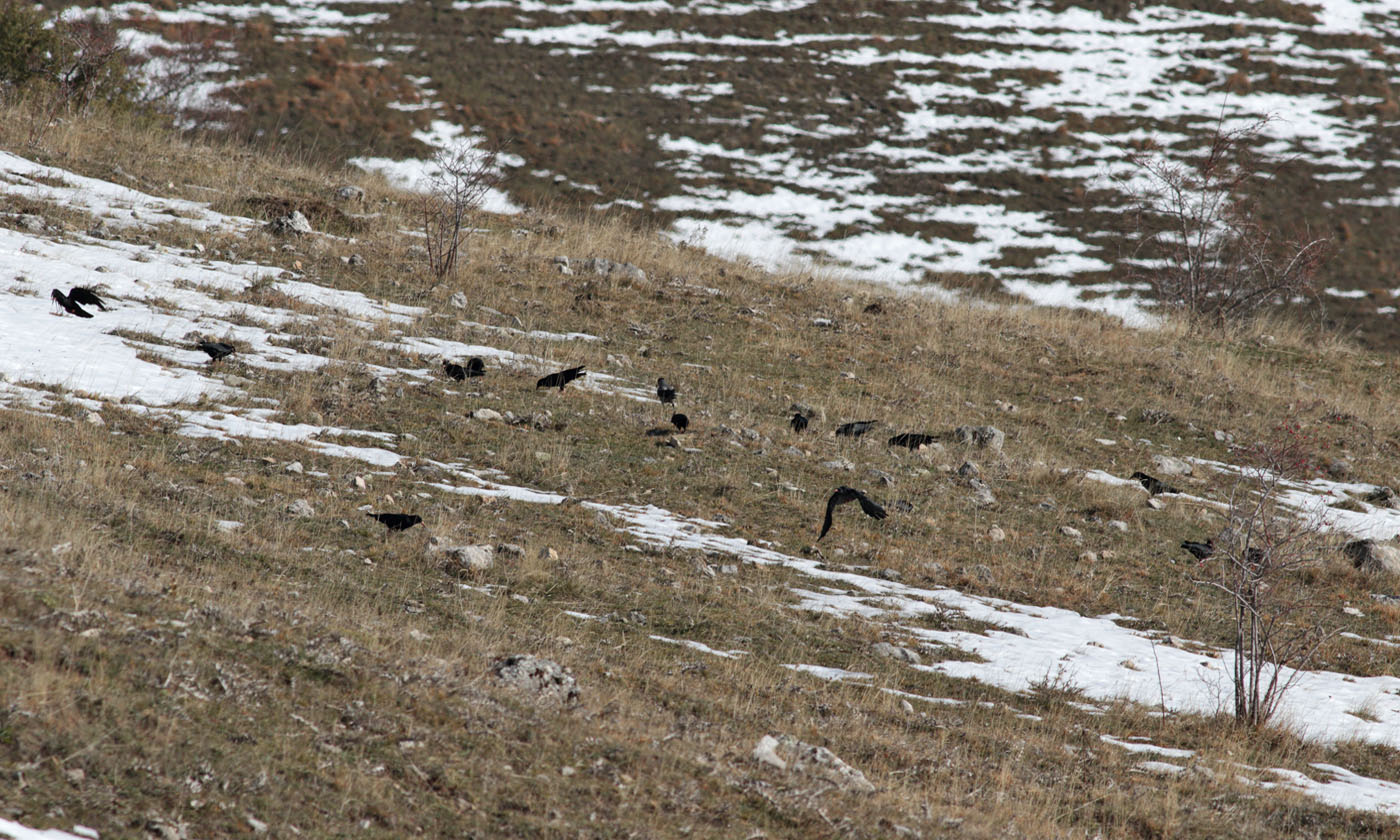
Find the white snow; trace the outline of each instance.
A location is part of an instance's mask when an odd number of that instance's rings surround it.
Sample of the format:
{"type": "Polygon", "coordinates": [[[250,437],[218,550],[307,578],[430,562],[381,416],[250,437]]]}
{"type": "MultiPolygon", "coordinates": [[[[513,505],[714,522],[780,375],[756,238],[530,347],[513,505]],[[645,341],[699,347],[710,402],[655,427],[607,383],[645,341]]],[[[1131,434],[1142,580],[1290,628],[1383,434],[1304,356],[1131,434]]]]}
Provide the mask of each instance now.
{"type": "Polygon", "coordinates": [[[96,840],[98,833],[92,829],[82,826],[75,826],[72,833],[67,832],[57,829],[35,829],[29,828],[17,822],[0,818],[0,837],[7,838],[11,840],[96,840]]]}

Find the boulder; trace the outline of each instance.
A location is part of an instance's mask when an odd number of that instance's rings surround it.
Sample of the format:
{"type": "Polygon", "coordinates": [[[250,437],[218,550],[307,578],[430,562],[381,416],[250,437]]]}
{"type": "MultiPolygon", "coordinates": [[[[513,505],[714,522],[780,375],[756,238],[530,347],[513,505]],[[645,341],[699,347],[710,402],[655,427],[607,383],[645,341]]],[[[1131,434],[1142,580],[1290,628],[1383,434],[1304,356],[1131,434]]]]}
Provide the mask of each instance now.
{"type": "Polygon", "coordinates": [[[752,754],[755,759],[779,770],[829,784],[842,791],[862,793],[873,793],[876,789],[862,772],[851,767],[824,747],[809,744],[789,735],[764,735],[755,747],[752,754]]]}
{"type": "Polygon", "coordinates": [[[1192,474],[1193,469],[1190,463],[1178,458],[1162,454],[1154,454],[1151,459],[1156,473],[1169,476],[1188,476],[1192,474]]]}
{"type": "Polygon", "coordinates": [[[1400,576],[1400,546],[1368,540],[1357,540],[1347,543],[1342,550],[1344,555],[1348,557],[1356,568],[1369,573],[1384,572],[1400,576]]]}
{"type": "Polygon", "coordinates": [[[972,444],[982,449],[987,449],[993,452],[1001,452],[1005,441],[1005,433],[993,426],[960,426],[955,429],[955,438],[959,443],[972,444]]]}
{"type": "Polygon", "coordinates": [[[885,642],[879,642],[871,645],[871,652],[878,656],[884,657],[911,664],[920,664],[921,658],[918,653],[909,648],[885,642]]]}
{"type": "Polygon", "coordinates": [[[573,706],[579,701],[580,693],[574,678],[568,669],[553,661],[526,654],[515,654],[498,658],[493,661],[491,668],[494,680],[499,684],[527,695],[539,702],[550,705],[573,706]]]}
{"type": "Polygon", "coordinates": [[[279,235],[305,235],[313,232],[310,222],[300,211],[294,210],[288,215],[275,219],[268,223],[266,229],[272,233],[279,235]]]}
{"type": "Polygon", "coordinates": [[[362,188],[352,185],[342,185],[335,192],[335,196],[337,200],[349,202],[363,202],[365,199],[365,192],[362,188]]]}

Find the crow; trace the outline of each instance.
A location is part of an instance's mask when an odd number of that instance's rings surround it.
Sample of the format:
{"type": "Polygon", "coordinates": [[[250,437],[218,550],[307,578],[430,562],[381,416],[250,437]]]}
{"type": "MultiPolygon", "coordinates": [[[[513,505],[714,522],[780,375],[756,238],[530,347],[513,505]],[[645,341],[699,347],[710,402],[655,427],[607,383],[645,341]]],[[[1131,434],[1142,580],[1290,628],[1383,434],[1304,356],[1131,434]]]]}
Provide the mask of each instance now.
{"type": "Polygon", "coordinates": [[[84,310],[75,302],[65,295],[58,289],[53,289],[51,293],[51,297],[62,309],[70,314],[83,318],[93,318],[92,314],[84,310]]]}
{"type": "Polygon", "coordinates": [[[1150,496],[1154,496],[1164,493],[1179,493],[1180,491],[1172,486],[1160,480],[1145,473],[1139,471],[1134,473],[1129,477],[1136,480],[1148,491],[1150,496]]]}
{"type": "Polygon", "coordinates": [[[862,435],[879,422],[872,420],[870,421],[857,421],[844,424],[838,427],[835,433],[837,436],[858,437],[862,435]]]}
{"type": "Polygon", "coordinates": [[[197,348],[210,356],[211,363],[227,357],[235,352],[235,347],[230,344],[223,342],[214,342],[205,340],[198,343],[197,348]]]}
{"type": "Polygon", "coordinates": [[[69,290],[68,299],[77,304],[92,306],[96,307],[102,311],[109,311],[104,302],[95,292],[88,288],[84,287],[74,287],[69,290]]]}
{"type": "Polygon", "coordinates": [[[367,513],[366,515],[376,519],[391,531],[404,531],[422,522],[422,518],[414,514],[390,513],[367,513]]]}
{"type": "Polygon", "coordinates": [[[928,433],[901,433],[890,438],[888,442],[888,446],[903,446],[912,450],[916,450],[935,442],[937,437],[928,433]]]}
{"type": "Polygon", "coordinates": [[[658,378],[656,392],[659,399],[662,404],[674,404],[676,398],[677,392],[675,387],[667,383],[664,377],[658,378]]]}
{"type": "Polygon", "coordinates": [[[1190,553],[1199,561],[1204,561],[1210,558],[1214,553],[1213,539],[1208,539],[1204,542],[1200,542],[1187,540],[1181,543],[1180,547],[1190,553]]]}
{"type": "Polygon", "coordinates": [[[464,381],[467,375],[464,366],[445,360],[442,363],[445,374],[450,378],[456,381],[464,381]]]}
{"type": "Polygon", "coordinates": [[[470,358],[465,367],[465,373],[468,378],[484,376],[485,372],[484,362],[481,358],[477,357],[470,358]]]}
{"type": "Polygon", "coordinates": [[[679,432],[685,432],[689,425],[688,417],[682,413],[672,413],[671,422],[679,432]]]}
{"type": "Polygon", "coordinates": [[[795,412],[790,421],[790,426],[794,432],[799,433],[805,430],[809,423],[809,418],[800,412],[795,412]]]}
{"type": "Polygon", "coordinates": [[[553,373],[541,378],[537,382],[536,388],[549,387],[558,387],[562,393],[568,383],[586,375],[584,371],[584,365],[553,373]]]}
{"type": "Polygon", "coordinates": [[[846,486],[839,486],[828,499],[823,524],[817,541],[824,537],[831,527],[833,512],[837,506],[857,500],[865,514],[878,520],[886,518],[887,514],[886,510],[867,496],[863,491],[846,486]]]}

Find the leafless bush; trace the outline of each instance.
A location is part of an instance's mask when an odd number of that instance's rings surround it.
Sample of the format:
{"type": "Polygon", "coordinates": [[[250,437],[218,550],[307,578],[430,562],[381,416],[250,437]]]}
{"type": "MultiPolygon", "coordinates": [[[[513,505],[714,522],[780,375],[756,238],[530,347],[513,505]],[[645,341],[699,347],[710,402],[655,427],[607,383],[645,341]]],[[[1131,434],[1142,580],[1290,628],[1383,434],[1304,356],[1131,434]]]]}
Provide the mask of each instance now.
{"type": "Polygon", "coordinates": [[[142,71],[143,85],[139,100],[143,103],[167,112],[178,112],[192,105],[191,94],[201,85],[205,84],[210,74],[223,66],[223,51],[215,37],[202,31],[196,24],[186,23],[180,27],[172,42],[151,48],[146,55],[142,71]]]}
{"type": "Polygon", "coordinates": [[[1235,718],[1239,723],[1258,728],[1268,722],[1291,686],[1332,632],[1326,627],[1324,610],[1310,596],[1300,574],[1336,548],[1326,532],[1325,512],[1302,513],[1281,504],[1289,476],[1296,476],[1311,463],[1308,443],[1295,424],[1283,426],[1275,440],[1256,448],[1256,464],[1243,472],[1230,494],[1227,528],[1214,541],[1215,554],[1201,562],[1200,569],[1208,573],[1194,581],[1227,595],[1234,613],[1232,680],[1235,718]]]}
{"type": "Polygon", "coordinates": [[[1226,129],[1222,112],[1205,155],[1181,161],[1156,151],[1133,157],[1138,176],[1129,187],[1133,200],[1134,261],[1162,304],[1190,317],[1225,324],[1249,317],[1267,304],[1314,296],[1314,278],[1332,250],[1332,239],[1303,233],[1288,234],[1260,222],[1255,186],[1264,175],[1261,161],[1251,148],[1269,119],[1262,119],[1240,128],[1226,129]]]}
{"type": "Polygon", "coordinates": [[[433,175],[429,191],[420,201],[420,211],[428,254],[429,267],[435,277],[442,278],[455,272],[463,235],[463,227],[467,214],[479,204],[489,189],[499,183],[498,163],[499,149],[495,147],[483,150],[464,143],[440,151],[435,158],[437,172],[433,175]]]}
{"type": "Polygon", "coordinates": [[[60,19],[54,25],[56,40],[55,55],[50,56],[52,78],[44,106],[32,124],[28,140],[30,145],[38,144],[46,130],[60,112],[85,112],[98,94],[109,100],[124,99],[129,101],[135,82],[127,75],[124,62],[120,60],[124,52],[116,28],[109,24],[85,18],[60,19]]]}

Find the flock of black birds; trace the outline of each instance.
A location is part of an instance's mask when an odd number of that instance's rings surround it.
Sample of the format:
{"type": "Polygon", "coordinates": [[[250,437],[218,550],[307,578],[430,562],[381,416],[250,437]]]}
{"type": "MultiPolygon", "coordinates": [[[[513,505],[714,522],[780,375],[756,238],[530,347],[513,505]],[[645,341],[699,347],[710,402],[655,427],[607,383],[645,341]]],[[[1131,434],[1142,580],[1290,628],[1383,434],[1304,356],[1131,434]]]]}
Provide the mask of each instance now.
{"type": "MultiPolygon", "coordinates": [[[[90,288],[78,286],[70,289],[66,295],[59,289],[52,289],[50,297],[64,312],[82,318],[93,318],[93,314],[82,307],[93,307],[103,312],[110,311],[104,300],[90,288]]],[[[236,352],[236,347],[225,342],[202,340],[195,347],[209,355],[211,364],[236,352]]]]}

